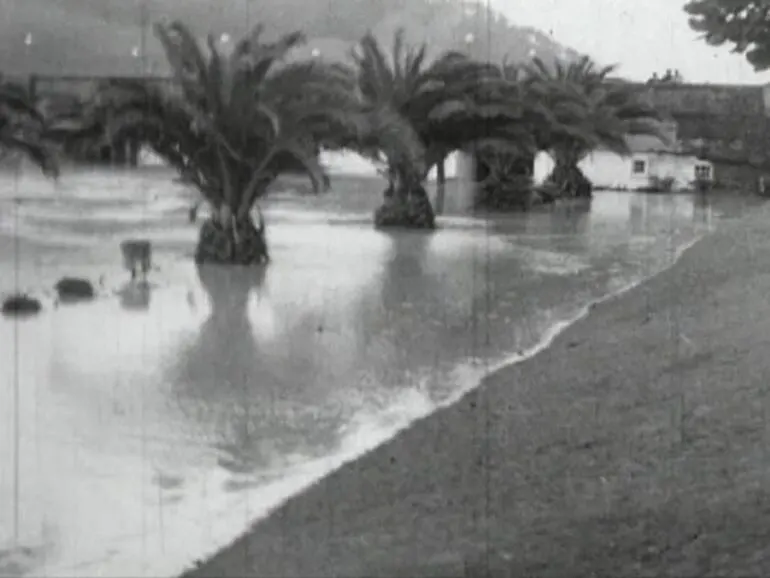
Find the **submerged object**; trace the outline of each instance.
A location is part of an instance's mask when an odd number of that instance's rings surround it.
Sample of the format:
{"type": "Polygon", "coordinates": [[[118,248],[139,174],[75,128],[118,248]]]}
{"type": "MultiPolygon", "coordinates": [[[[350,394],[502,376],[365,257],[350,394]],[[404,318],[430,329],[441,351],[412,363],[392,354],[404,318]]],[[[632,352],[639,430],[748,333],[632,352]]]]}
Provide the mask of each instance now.
{"type": "Polygon", "coordinates": [[[80,278],[70,277],[64,277],[57,282],[55,286],[59,301],[64,303],[81,301],[94,299],[96,293],[92,284],[89,280],[80,278]]]}
{"type": "Polygon", "coordinates": [[[32,315],[40,312],[42,308],[41,302],[36,298],[23,294],[17,294],[7,297],[2,304],[2,314],[7,316],[16,315],[32,315]]]}

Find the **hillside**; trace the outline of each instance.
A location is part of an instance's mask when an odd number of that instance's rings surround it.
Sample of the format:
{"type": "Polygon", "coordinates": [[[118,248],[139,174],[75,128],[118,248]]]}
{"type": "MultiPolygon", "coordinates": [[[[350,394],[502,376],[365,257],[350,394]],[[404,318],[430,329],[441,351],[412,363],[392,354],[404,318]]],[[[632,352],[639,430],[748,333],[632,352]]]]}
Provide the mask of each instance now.
{"type": "Polygon", "coordinates": [[[426,41],[434,54],[448,48],[469,49],[475,56],[499,61],[506,53],[515,61],[527,60],[534,49],[546,62],[556,58],[571,59],[577,56],[575,52],[556,43],[546,35],[534,29],[516,26],[500,15],[459,0],[235,0],[215,2],[201,0],[0,0],[0,8],[4,17],[0,23],[0,69],[12,75],[33,73],[45,74],[134,75],[163,72],[165,67],[160,47],[147,24],[158,20],[180,18],[202,33],[239,35],[256,22],[264,22],[269,35],[302,28],[311,39],[307,48],[308,54],[317,42],[319,52],[336,59],[370,28],[378,38],[389,41],[396,29],[403,27],[409,42],[426,41]],[[132,57],[132,50],[144,43],[144,58],[132,57]],[[475,41],[468,45],[465,41],[470,33],[475,41]],[[32,43],[24,43],[28,34],[32,43]]]}

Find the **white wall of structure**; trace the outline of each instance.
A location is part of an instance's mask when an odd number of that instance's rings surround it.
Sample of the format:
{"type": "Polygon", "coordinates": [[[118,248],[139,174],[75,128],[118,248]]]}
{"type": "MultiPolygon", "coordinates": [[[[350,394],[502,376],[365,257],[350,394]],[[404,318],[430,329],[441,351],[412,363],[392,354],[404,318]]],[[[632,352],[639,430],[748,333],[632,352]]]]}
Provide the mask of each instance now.
{"type": "MultiPolygon", "coordinates": [[[[649,186],[651,178],[656,177],[660,179],[674,178],[674,190],[687,190],[699,173],[710,179],[714,179],[714,167],[710,162],[697,159],[693,156],[651,152],[637,153],[627,156],[623,156],[607,151],[600,150],[589,154],[579,165],[581,169],[597,188],[625,190],[635,190],[649,186]]],[[[536,156],[534,170],[534,181],[541,184],[554,168],[554,162],[549,153],[541,152],[536,156]]]]}
{"type": "MultiPolygon", "coordinates": [[[[328,168],[330,175],[335,175],[342,176],[346,175],[353,176],[378,176],[377,166],[369,160],[352,151],[341,151],[322,151],[321,156],[321,163],[328,168]]],[[[447,178],[455,178],[457,175],[457,165],[458,153],[453,153],[447,159],[445,165],[445,174],[447,178]]],[[[432,181],[436,179],[436,170],[435,168],[428,174],[428,180],[432,181]]]]}
{"type": "MultiPolygon", "coordinates": [[[[378,176],[377,166],[369,160],[354,152],[345,150],[341,151],[321,151],[320,162],[325,166],[331,175],[344,176],[378,176]]],[[[463,153],[455,152],[448,157],[445,164],[445,174],[447,178],[458,178],[458,165],[468,161],[459,157],[464,157],[463,153]]],[[[139,155],[139,166],[159,166],[164,164],[163,160],[144,146],[139,155]]],[[[434,167],[428,175],[428,181],[436,181],[436,171],[434,167]]]]}

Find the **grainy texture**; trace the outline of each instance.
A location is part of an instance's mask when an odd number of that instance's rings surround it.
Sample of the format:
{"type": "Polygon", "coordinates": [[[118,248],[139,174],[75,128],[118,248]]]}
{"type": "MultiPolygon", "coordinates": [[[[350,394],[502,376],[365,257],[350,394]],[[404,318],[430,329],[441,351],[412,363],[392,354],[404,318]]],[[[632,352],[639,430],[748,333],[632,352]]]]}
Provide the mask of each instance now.
{"type": "Polygon", "coordinates": [[[770,498],[767,415],[770,374],[770,228],[757,216],[711,235],[688,252],[675,267],[626,294],[596,307],[590,316],[563,333],[551,347],[529,361],[501,370],[455,405],[420,422],[378,450],[346,466],[282,508],[189,576],[590,576],[663,576],[770,575],[770,498]]]}

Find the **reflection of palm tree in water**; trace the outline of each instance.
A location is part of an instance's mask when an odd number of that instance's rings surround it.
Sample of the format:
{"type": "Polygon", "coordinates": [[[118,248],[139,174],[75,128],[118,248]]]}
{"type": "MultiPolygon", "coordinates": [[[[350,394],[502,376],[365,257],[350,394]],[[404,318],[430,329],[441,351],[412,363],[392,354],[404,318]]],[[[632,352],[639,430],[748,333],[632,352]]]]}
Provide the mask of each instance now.
{"type": "MultiPolygon", "coordinates": [[[[271,369],[270,359],[261,357],[248,315],[248,304],[252,291],[260,292],[267,272],[264,267],[246,267],[207,265],[199,267],[199,277],[211,303],[211,313],[192,342],[181,352],[172,372],[175,396],[185,412],[194,419],[196,428],[209,432],[213,429],[214,445],[220,452],[219,465],[235,474],[251,472],[268,465],[272,450],[293,450],[307,442],[306,432],[297,431],[300,425],[287,421],[286,416],[275,410],[276,401],[282,398],[283,382],[271,369]]],[[[326,430],[314,432],[313,443],[329,445],[336,438],[337,426],[333,424],[326,430]]]]}
{"type": "Polygon", "coordinates": [[[414,296],[414,292],[421,289],[428,249],[432,235],[416,231],[394,231],[385,233],[391,238],[391,252],[385,264],[381,287],[382,305],[387,308],[398,307],[409,301],[414,296]]]}
{"type": "Polygon", "coordinates": [[[629,222],[632,235],[640,235],[644,233],[645,225],[645,205],[643,199],[635,194],[630,200],[629,205],[629,222]]]}
{"type": "Polygon", "coordinates": [[[123,286],[119,291],[120,303],[123,308],[127,310],[141,311],[145,311],[149,309],[151,300],[151,286],[145,279],[137,282],[133,281],[123,286]]]}
{"type": "Polygon", "coordinates": [[[477,232],[467,232],[469,239],[460,254],[444,257],[431,254],[430,245],[442,243],[442,236],[467,235],[461,231],[427,233],[395,231],[391,235],[392,243],[390,257],[384,264],[377,306],[362,310],[379,313],[369,313],[370,319],[365,320],[370,335],[381,334],[384,351],[378,356],[378,365],[391,371],[377,380],[391,382],[396,379],[399,386],[406,385],[403,380],[405,370],[426,369],[426,364],[436,364],[451,352],[463,354],[473,340],[469,333],[477,330],[475,323],[483,311],[482,287],[487,282],[484,278],[483,256],[479,253],[475,262],[473,256],[476,249],[472,238],[477,232]],[[381,361],[384,355],[391,357],[388,362],[381,361]]]}
{"type": "Polygon", "coordinates": [[[218,437],[221,431],[226,439],[236,434],[237,441],[234,445],[245,450],[251,437],[253,427],[248,414],[252,401],[250,393],[255,385],[254,377],[260,374],[256,344],[247,315],[247,306],[252,290],[259,291],[264,281],[265,267],[230,267],[209,265],[198,267],[199,278],[209,297],[211,312],[192,343],[180,354],[178,363],[173,369],[175,394],[182,407],[194,407],[205,414],[196,416],[201,425],[208,430],[213,421],[218,437]]]}
{"type": "Polygon", "coordinates": [[[693,194],[693,222],[704,224],[708,224],[710,221],[711,207],[711,203],[708,193],[699,191],[693,194]]]}
{"type": "Polygon", "coordinates": [[[590,235],[591,223],[591,199],[578,199],[580,200],[568,201],[562,205],[556,205],[551,208],[551,234],[558,235],[567,235],[571,237],[569,245],[581,248],[587,247],[590,235]]]}
{"type": "Polygon", "coordinates": [[[432,234],[419,231],[396,230],[390,231],[382,230],[380,234],[388,236],[391,245],[389,253],[384,255],[378,281],[371,284],[361,296],[361,302],[357,308],[359,312],[356,316],[356,333],[361,336],[358,355],[367,373],[366,379],[383,387],[404,385],[403,374],[409,363],[409,358],[419,353],[410,349],[411,333],[414,327],[418,327],[421,333],[432,330],[430,325],[414,317],[419,313],[414,304],[425,300],[425,291],[436,290],[435,299],[440,298],[440,288],[432,289],[431,277],[425,273],[425,265],[432,234]]]}

